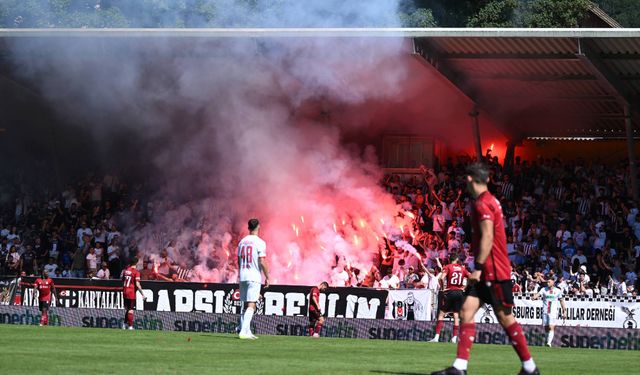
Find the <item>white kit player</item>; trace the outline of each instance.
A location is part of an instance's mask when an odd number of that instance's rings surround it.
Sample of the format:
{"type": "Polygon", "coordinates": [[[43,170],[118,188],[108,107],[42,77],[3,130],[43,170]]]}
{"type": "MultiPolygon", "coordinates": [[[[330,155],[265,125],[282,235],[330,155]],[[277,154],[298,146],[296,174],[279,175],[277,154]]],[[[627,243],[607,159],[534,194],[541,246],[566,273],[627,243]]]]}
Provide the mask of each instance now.
{"type": "Polygon", "coordinates": [[[239,339],[258,339],[252,334],[250,326],[251,320],[256,309],[256,304],[260,296],[261,282],[261,271],[264,275],[265,279],[265,288],[269,287],[269,279],[268,270],[266,262],[266,245],[265,241],[258,237],[260,225],[258,219],[251,219],[248,223],[248,227],[250,234],[242,239],[238,246],[238,254],[239,277],[240,299],[243,304],[243,312],[241,316],[239,339]]]}
{"type": "Polygon", "coordinates": [[[541,299],[543,303],[542,320],[543,325],[547,333],[547,340],[546,345],[551,347],[554,335],[554,331],[558,318],[558,304],[560,304],[562,311],[562,319],[566,319],[566,308],[564,300],[564,296],[561,289],[555,287],[555,282],[551,277],[547,281],[547,285],[538,293],[534,295],[534,299],[541,299]]]}

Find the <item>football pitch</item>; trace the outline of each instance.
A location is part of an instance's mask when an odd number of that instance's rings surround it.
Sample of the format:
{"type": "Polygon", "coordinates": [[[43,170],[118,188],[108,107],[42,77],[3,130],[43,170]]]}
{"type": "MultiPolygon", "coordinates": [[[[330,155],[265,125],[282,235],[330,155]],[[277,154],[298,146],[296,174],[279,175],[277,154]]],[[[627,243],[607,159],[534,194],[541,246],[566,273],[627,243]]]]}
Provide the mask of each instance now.
{"type": "MultiPolygon", "coordinates": [[[[450,365],[455,353],[454,344],[375,340],[341,339],[277,336],[261,336],[257,341],[242,341],[234,335],[151,331],[130,331],[102,329],[0,325],[0,374],[125,374],[289,374],[426,374],[450,365]]],[[[543,374],[621,374],[636,373],[640,367],[640,352],[632,351],[549,348],[533,347],[532,354],[543,374]]],[[[518,374],[520,364],[512,348],[504,345],[475,345],[469,368],[469,374],[518,374]]]]}

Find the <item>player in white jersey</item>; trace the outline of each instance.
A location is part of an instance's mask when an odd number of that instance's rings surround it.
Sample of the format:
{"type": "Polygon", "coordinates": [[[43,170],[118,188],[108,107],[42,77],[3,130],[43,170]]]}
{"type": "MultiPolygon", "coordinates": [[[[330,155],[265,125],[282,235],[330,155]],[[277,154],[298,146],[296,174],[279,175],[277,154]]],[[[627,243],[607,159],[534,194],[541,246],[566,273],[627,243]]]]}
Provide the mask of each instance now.
{"type": "Polygon", "coordinates": [[[238,246],[238,258],[240,299],[243,304],[243,311],[241,318],[239,337],[241,339],[256,339],[257,337],[252,334],[250,326],[251,320],[256,308],[256,303],[260,296],[261,280],[261,271],[264,275],[265,279],[265,288],[269,287],[269,274],[266,262],[266,245],[265,241],[258,237],[260,225],[258,219],[251,219],[248,223],[248,227],[250,234],[242,239],[238,246]]]}
{"type": "Polygon", "coordinates": [[[547,281],[547,286],[543,288],[540,292],[534,295],[533,299],[541,299],[543,303],[542,320],[543,325],[547,333],[547,346],[551,347],[554,335],[555,326],[558,319],[558,305],[559,303],[562,309],[561,315],[563,319],[566,319],[566,308],[564,300],[564,296],[561,289],[555,287],[555,283],[554,279],[550,278],[547,281]]]}

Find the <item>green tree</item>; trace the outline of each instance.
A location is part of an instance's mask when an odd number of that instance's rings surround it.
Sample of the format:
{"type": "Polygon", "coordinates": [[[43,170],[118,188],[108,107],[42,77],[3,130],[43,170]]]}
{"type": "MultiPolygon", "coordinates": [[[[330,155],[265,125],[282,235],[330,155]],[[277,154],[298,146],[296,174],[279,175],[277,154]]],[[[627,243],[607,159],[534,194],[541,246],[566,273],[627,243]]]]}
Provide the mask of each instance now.
{"type": "Polygon", "coordinates": [[[525,25],[529,27],[546,28],[566,28],[577,27],[580,21],[584,18],[587,13],[590,2],[589,0],[536,0],[531,2],[530,7],[526,12],[524,19],[525,25]]]}
{"type": "Polygon", "coordinates": [[[468,27],[514,27],[514,12],[518,5],[517,0],[494,0],[488,2],[482,7],[479,10],[475,15],[471,16],[467,24],[468,27]]]}
{"type": "Polygon", "coordinates": [[[399,16],[402,27],[412,27],[423,28],[436,27],[437,25],[435,19],[431,10],[429,9],[419,8],[410,13],[405,13],[403,12],[399,13],[399,16]]]}

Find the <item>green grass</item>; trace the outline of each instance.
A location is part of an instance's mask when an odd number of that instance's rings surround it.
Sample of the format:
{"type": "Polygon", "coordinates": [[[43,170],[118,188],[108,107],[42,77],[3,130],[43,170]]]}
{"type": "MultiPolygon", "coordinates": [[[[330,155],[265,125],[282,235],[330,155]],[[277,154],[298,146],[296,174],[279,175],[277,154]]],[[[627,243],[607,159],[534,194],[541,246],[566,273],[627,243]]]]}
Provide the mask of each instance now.
{"type": "MultiPolygon", "coordinates": [[[[0,374],[77,374],[81,373],[136,374],[178,373],[183,374],[379,374],[424,374],[450,365],[455,353],[455,345],[446,343],[432,344],[420,342],[343,339],[312,339],[305,337],[262,336],[256,341],[240,341],[234,335],[145,331],[129,331],[102,329],[0,325],[0,374]]],[[[640,366],[640,353],[634,351],[544,348],[534,347],[531,352],[543,374],[624,374],[636,372],[640,366]]],[[[495,345],[474,345],[469,370],[469,374],[516,374],[521,366],[511,346],[495,345]]]]}

